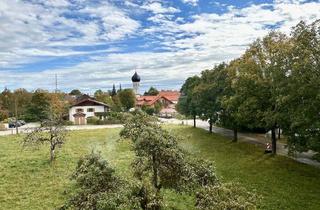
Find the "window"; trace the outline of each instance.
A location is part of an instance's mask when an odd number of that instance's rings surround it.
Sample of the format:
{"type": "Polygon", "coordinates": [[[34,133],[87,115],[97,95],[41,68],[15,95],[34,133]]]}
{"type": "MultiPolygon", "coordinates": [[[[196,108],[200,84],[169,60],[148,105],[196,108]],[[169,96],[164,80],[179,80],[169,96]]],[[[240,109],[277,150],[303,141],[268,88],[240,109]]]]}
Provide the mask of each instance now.
{"type": "Polygon", "coordinates": [[[81,108],[80,108],[76,109],[76,111],[77,113],[82,112],[83,112],[85,111],[81,108]]]}
{"type": "Polygon", "coordinates": [[[95,109],[93,108],[89,108],[88,107],[87,112],[95,112],[95,109]]]}

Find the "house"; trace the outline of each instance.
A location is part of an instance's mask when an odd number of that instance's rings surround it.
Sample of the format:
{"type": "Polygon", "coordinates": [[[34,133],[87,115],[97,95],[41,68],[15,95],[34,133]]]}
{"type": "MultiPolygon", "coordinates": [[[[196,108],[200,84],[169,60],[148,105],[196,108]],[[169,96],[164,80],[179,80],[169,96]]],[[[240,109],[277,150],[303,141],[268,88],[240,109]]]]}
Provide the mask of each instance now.
{"type": "Polygon", "coordinates": [[[179,91],[160,91],[158,95],[154,96],[138,96],[136,100],[136,106],[139,108],[146,106],[155,107],[156,104],[159,103],[161,104],[162,108],[160,111],[160,116],[172,117],[177,112],[175,107],[178,102],[180,95],[181,95],[179,91]]]}
{"type": "Polygon", "coordinates": [[[73,122],[76,125],[85,125],[87,122],[87,118],[96,116],[97,117],[105,116],[108,111],[109,113],[110,107],[110,106],[104,103],[95,100],[94,98],[87,96],[88,97],[83,97],[76,101],[69,109],[69,121],[73,122]]]}

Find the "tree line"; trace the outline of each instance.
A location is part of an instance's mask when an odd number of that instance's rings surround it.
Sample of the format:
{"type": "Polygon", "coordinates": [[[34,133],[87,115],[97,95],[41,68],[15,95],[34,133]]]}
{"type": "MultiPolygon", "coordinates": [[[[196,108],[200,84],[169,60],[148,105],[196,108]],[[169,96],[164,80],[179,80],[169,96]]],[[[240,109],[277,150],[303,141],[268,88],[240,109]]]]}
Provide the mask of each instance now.
{"type": "Polygon", "coordinates": [[[189,77],[182,86],[181,91],[182,95],[177,106],[180,113],[196,118],[196,116],[209,121],[211,133],[213,124],[218,124],[234,130],[234,141],[237,141],[237,133],[239,129],[246,128],[252,129],[261,128],[266,131],[271,131],[273,153],[276,153],[276,129],[280,128],[287,138],[290,152],[311,150],[320,152],[320,114],[319,110],[320,104],[320,19],[310,24],[302,22],[292,28],[290,36],[274,30],[264,37],[253,42],[247,49],[244,54],[228,63],[222,63],[209,70],[203,71],[200,76],[189,77]]]}
{"type": "MultiPolygon", "coordinates": [[[[68,113],[69,107],[77,101],[81,99],[85,94],[76,89],[72,90],[70,93],[58,92],[50,92],[46,90],[40,89],[33,91],[29,91],[22,88],[12,91],[6,88],[0,93],[0,122],[9,118],[15,117],[30,122],[35,122],[55,118],[63,119],[68,113]]],[[[99,89],[100,90],[95,91],[94,96],[96,100],[108,104],[111,108],[111,110],[116,112],[121,111],[128,111],[130,108],[135,107],[135,95],[131,89],[118,89],[117,91],[114,85],[113,90],[105,92],[99,89]]]]}

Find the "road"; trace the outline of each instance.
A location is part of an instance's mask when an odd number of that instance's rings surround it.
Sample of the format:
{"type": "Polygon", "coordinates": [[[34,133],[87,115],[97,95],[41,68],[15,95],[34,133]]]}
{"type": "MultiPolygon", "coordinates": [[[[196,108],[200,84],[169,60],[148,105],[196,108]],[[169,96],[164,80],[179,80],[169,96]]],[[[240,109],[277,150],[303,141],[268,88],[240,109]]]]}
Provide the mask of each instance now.
{"type": "MultiPolygon", "coordinates": [[[[277,142],[277,154],[291,158],[299,162],[315,166],[320,168],[320,162],[313,160],[312,161],[312,157],[315,153],[311,151],[307,152],[299,153],[297,153],[293,156],[289,156],[288,153],[287,145],[283,143],[279,142],[277,142]]],[[[238,138],[240,142],[244,142],[252,144],[260,145],[261,147],[265,148],[267,143],[271,143],[271,138],[270,140],[269,136],[263,134],[247,133],[238,132],[238,138]]],[[[231,130],[215,126],[213,126],[213,133],[217,133],[224,136],[232,139],[233,137],[233,131],[231,130]]],[[[182,124],[190,126],[193,126],[193,120],[187,120],[167,119],[161,119],[162,122],[170,124],[182,124]]],[[[204,129],[209,131],[209,125],[207,121],[197,120],[196,123],[197,127],[200,128],[204,129]]]]}

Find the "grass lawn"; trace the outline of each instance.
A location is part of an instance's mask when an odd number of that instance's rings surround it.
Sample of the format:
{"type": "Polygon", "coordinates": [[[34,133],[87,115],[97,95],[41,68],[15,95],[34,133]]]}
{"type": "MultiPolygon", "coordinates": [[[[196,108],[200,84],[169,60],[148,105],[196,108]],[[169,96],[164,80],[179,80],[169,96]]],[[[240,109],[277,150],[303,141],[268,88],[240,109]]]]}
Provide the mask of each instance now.
{"type": "MultiPolygon", "coordinates": [[[[100,130],[75,131],[71,132],[68,141],[57,154],[57,160],[53,166],[49,166],[49,147],[42,147],[38,150],[22,150],[20,143],[22,139],[14,136],[6,137],[0,137],[0,209],[53,209],[61,206],[72,189],[72,183],[69,178],[79,157],[93,150],[101,151],[103,156],[113,165],[122,176],[130,177],[130,163],[133,158],[133,154],[130,150],[130,143],[126,141],[119,141],[119,129],[104,129],[100,130]]],[[[217,174],[224,182],[233,181],[238,182],[250,190],[254,190],[263,197],[259,207],[261,209],[279,210],[288,209],[320,209],[320,169],[298,163],[285,157],[264,155],[262,150],[254,145],[242,143],[232,143],[226,138],[216,135],[210,135],[206,131],[183,126],[170,126],[166,128],[182,137],[181,146],[194,155],[209,159],[215,162],[217,174]]],[[[193,196],[185,195],[179,195],[167,190],[165,196],[169,209],[193,210],[193,196]]]]}

